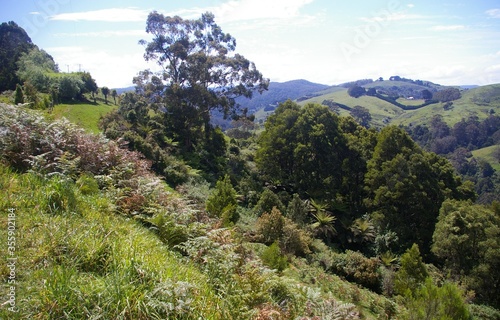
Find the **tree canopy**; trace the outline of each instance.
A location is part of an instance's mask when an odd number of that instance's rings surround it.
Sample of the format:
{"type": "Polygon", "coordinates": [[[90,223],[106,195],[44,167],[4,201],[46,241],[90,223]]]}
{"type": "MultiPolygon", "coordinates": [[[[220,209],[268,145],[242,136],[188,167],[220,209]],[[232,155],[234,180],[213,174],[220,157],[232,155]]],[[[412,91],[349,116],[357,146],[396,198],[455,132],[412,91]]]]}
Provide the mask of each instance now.
{"type": "Polygon", "coordinates": [[[14,90],[19,82],[19,77],[15,74],[18,68],[17,63],[22,54],[27,52],[34,47],[31,39],[28,35],[25,30],[12,21],[6,23],[5,22],[0,25],[0,92],[7,90],[14,90]]]}
{"type": "Polygon", "coordinates": [[[140,40],[146,49],[144,56],[147,61],[155,61],[163,68],[162,77],[165,81],[166,89],[173,95],[180,94],[183,103],[188,107],[196,109],[208,124],[210,111],[217,109],[227,114],[235,110],[235,98],[242,96],[251,98],[254,90],[261,92],[267,89],[269,81],[262,76],[253,63],[239,54],[231,54],[236,49],[236,40],[229,34],[224,33],[216,23],[214,15],[208,12],[203,14],[199,20],[187,20],[177,16],[172,17],[163,15],[155,11],[148,15],[146,31],[154,37],[151,41],[140,40]]]}

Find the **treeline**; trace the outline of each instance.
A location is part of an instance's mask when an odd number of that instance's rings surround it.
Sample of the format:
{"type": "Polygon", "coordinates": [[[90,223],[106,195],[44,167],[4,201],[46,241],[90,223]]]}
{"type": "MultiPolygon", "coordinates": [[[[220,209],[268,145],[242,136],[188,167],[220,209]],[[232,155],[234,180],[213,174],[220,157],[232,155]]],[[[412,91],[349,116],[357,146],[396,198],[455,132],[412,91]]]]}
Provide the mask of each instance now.
{"type": "MultiPolygon", "coordinates": [[[[34,45],[25,31],[13,21],[6,23],[2,23],[0,27],[0,58],[2,62],[0,75],[0,91],[14,90],[13,99],[14,104],[26,103],[35,108],[48,108],[63,101],[84,100],[84,95],[90,93],[96,104],[96,96],[99,88],[89,72],[78,72],[66,73],[60,72],[59,67],[50,54],[34,45]]],[[[101,91],[105,98],[106,104],[108,95],[117,96],[116,90],[112,90],[102,86],[101,91]]]]}
{"type": "MultiPolygon", "coordinates": [[[[500,192],[500,183],[498,175],[493,169],[491,164],[485,160],[472,157],[471,151],[500,144],[500,117],[496,115],[492,114],[481,122],[477,117],[471,117],[467,119],[463,119],[451,127],[438,115],[434,116],[428,125],[419,125],[412,127],[405,127],[405,129],[417,143],[427,150],[444,156],[449,159],[458,173],[462,175],[464,179],[473,181],[476,187],[476,191],[479,196],[479,202],[486,203],[490,203],[494,200],[500,200],[499,196],[500,192]]],[[[496,161],[500,161],[500,147],[492,153],[496,161]]]]}

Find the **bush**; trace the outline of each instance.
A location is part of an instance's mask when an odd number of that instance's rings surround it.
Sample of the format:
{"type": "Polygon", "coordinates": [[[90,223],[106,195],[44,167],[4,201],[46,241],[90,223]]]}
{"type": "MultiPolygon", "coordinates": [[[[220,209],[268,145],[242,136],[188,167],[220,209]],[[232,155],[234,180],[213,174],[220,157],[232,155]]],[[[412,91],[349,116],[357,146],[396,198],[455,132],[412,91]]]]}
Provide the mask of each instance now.
{"type": "Polygon", "coordinates": [[[368,258],[359,252],[348,250],[342,254],[334,254],[333,256],[332,271],[337,274],[344,276],[348,280],[359,284],[375,291],[380,291],[380,283],[378,270],[380,266],[379,260],[375,258],[368,258]]]}
{"type": "Polygon", "coordinates": [[[284,212],[285,209],[283,204],[279,198],[275,193],[268,189],[265,189],[261,195],[259,199],[259,200],[254,208],[254,213],[258,215],[259,216],[264,213],[267,212],[267,213],[271,212],[274,207],[276,207],[280,212],[284,212]]]}
{"type": "Polygon", "coordinates": [[[287,218],[284,219],[284,224],[280,241],[280,246],[284,252],[284,253],[291,254],[298,256],[304,256],[312,252],[309,247],[312,242],[312,238],[304,230],[300,229],[298,225],[291,220],[287,218]]]}
{"type": "Polygon", "coordinates": [[[278,240],[282,237],[283,233],[283,229],[285,224],[285,219],[280,212],[275,206],[270,213],[266,213],[262,214],[262,216],[258,218],[257,223],[256,229],[258,236],[264,244],[270,244],[278,240]]]}
{"type": "Polygon", "coordinates": [[[415,297],[407,301],[408,315],[408,319],[442,319],[465,320],[470,319],[469,311],[462,296],[462,292],[453,284],[449,283],[445,283],[442,287],[438,287],[432,283],[431,279],[427,278],[424,283],[415,293],[415,297]]]}
{"type": "Polygon", "coordinates": [[[263,252],[261,257],[264,263],[271,268],[279,271],[280,272],[286,268],[288,264],[287,258],[282,254],[279,246],[277,241],[275,241],[267,248],[263,252]]]}
{"type": "Polygon", "coordinates": [[[229,176],[225,175],[224,177],[217,182],[215,190],[212,193],[207,200],[206,204],[206,208],[209,213],[214,216],[222,218],[223,224],[224,226],[228,226],[237,222],[239,216],[237,213],[237,205],[236,192],[231,183],[229,176]]]}
{"type": "Polygon", "coordinates": [[[404,296],[413,295],[416,291],[429,275],[420,255],[418,245],[414,244],[410,249],[408,249],[401,257],[400,264],[402,265],[395,275],[394,284],[395,293],[404,296]]]}

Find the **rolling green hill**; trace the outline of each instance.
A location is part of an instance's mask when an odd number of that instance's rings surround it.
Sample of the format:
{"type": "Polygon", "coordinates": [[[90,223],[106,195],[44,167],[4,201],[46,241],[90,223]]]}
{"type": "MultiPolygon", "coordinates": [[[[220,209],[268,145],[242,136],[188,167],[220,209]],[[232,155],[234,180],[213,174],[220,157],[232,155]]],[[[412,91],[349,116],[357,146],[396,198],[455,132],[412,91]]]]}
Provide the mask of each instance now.
{"type": "MultiPolygon", "coordinates": [[[[398,125],[414,125],[428,123],[433,116],[439,114],[450,126],[464,118],[466,119],[472,116],[478,117],[478,119],[484,119],[491,113],[500,113],[500,84],[495,84],[470,89],[462,90],[460,99],[453,101],[453,103],[449,108],[445,108],[445,103],[438,102],[415,110],[403,110],[395,105],[376,97],[368,96],[364,96],[357,98],[353,98],[347,94],[347,89],[342,87],[336,86],[320,92],[312,98],[305,100],[299,102],[303,105],[310,103],[321,103],[325,100],[329,100],[346,106],[351,108],[358,105],[367,108],[373,116],[372,125],[380,127],[390,123],[398,125]]],[[[397,87],[412,88],[415,90],[422,90],[427,87],[399,81],[377,81],[365,86],[366,88],[377,87],[384,87],[396,90],[397,87]]],[[[413,106],[421,104],[424,100],[408,100],[404,98],[400,98],[396,101],[407,106],[413,106]]],[[[340,114],[348,114],[349,112],[341,109],[340,114]]],[[[430,89],[435,89],[439,87],[435,85],[430,89]]]]}
{"type": "Polygon", "coordinates": [[[476,158],[486,160],[492,166],[495,171],[500,172],[500,162],[495,158],[494,154],[500,147],[499,145],[495,145],[491,146],[472,151],[472,155],[476,158]]]}

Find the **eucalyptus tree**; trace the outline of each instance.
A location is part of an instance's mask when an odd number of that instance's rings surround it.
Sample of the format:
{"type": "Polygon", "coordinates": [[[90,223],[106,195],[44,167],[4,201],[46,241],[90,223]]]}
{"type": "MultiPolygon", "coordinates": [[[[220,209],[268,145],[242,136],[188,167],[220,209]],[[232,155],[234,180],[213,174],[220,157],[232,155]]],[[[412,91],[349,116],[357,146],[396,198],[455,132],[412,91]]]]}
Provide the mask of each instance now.
{"type": "MultiPolygon", "coordinates": [[[[141,40],[140,44],[145,46],[144,58],[148,61],[155,61],[163,69],[157,79],[162,79],[163,87],[157,88],[157,95],[161,96],[168,112],[177,123],[187,127],[190,131],[199,127],[204,131],[205,137],[209,139],[210,129],[210,113],[215,110],[222,112],[225,116],[235,113],[238,109],[235,99],[240,96],[251,98],[254,91],[262,92],[267,89],[269,81],[256,69],[255,64],[239,54],[234,53],[236,46],[236,39],[229,34],[224,32],[216,23],[213,13],[205,13],[197,20],[184,19],[178,16],[165,16],[155,11],[148,15],[146,30],[152,37],[151,41],[141,40]]],[[[194,142],[190,139],[186,139],[188,147],[194,142]]]]}

